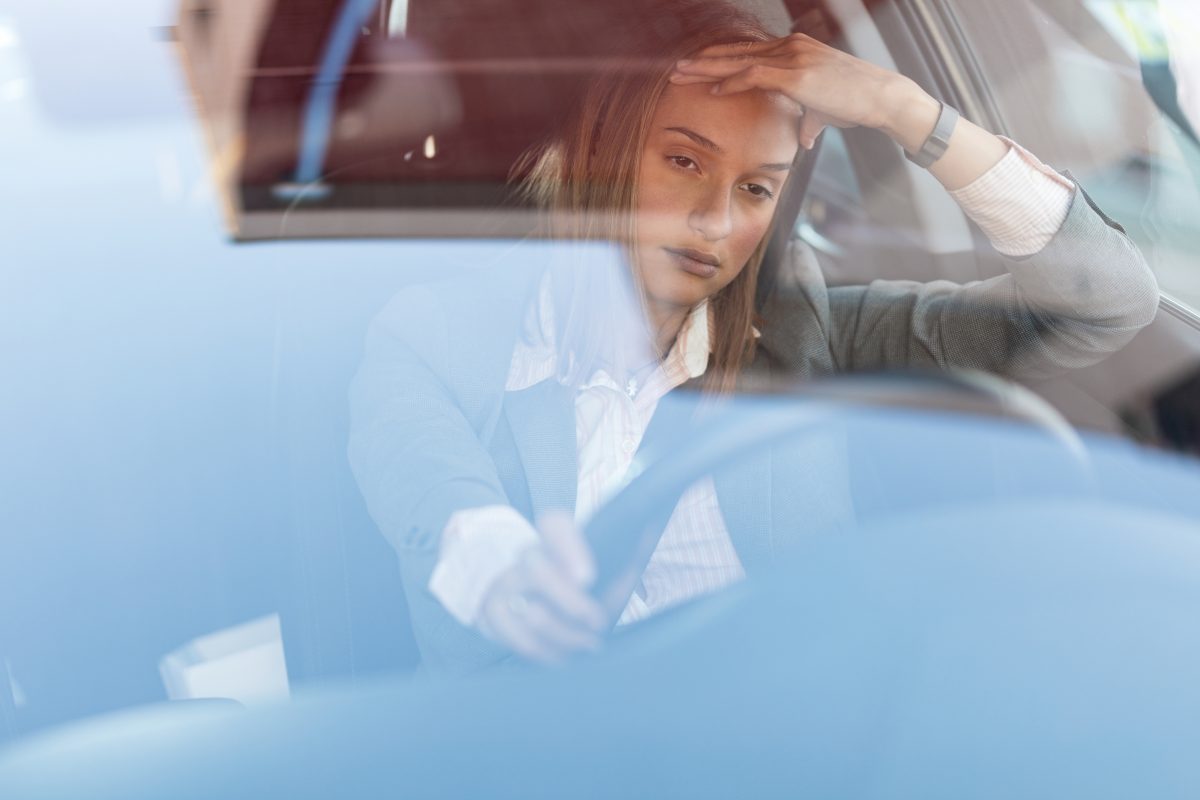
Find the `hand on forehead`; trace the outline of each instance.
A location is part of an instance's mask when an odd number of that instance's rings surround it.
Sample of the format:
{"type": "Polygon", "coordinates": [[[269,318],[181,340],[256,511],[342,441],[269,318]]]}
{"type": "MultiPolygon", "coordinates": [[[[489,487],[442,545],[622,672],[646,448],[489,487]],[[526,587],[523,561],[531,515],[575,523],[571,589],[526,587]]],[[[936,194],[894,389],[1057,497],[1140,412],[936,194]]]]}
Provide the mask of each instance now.
{"type": "Polygon", "coordinates": [[[659,102],[652,125],[655,131],[682,127],[700,134],[726,155],[744,154],[759,163],[791,162],[799,145],[798,130],[800,112],[796,104],[776,93],[765,91],[750,91],[729,95],[713,95],[706,85],[669,85],[659,102]]]}
{"type": "Polygon", "coordinates": [[[804,110],[800,125],[800,142],[810,149],[823,128],[828,125],[843,127],[863,126],[879,128],[888,123],[888,106],[904,78],[801,34],[793,34],[776,40],[716,46],[703,50],[694,57],[679,61],[669,80],[677,86],[707,87],[708,92],[723,96],[766,92],[784,96],[804,110]]]}

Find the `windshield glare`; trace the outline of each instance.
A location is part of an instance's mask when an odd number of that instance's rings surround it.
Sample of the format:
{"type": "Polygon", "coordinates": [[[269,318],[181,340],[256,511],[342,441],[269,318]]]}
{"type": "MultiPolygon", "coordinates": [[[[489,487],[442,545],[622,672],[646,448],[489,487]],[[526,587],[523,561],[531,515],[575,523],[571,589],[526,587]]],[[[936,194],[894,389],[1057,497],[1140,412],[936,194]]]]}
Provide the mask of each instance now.
{"type": "MultiPolygon", "coordinates": [[[[533,693],[527,733],[579,664],[572,660],[537,687],[478,597],[471,625],[441,595],[434,564],[473,527],[459,512],[504,507],[484,525],[547,541],[546,512],[582,535],[605,624],[592,696],[648,698],[617,683],[710,657],[732,670],[784,628],[778,608],[793,609],[807,638],[785,653],[831,676],[820,643],[829,630],[870,632],[870,652],[901,663],[919,636],[947,635],[927,659],[970,662],[956,647],[984,643],[942,602],[959,590],[974,618],[1031,619],[1042,613],[1010,590],[1024,580],[1060,611],[1091,615],[1126,586],[1164,621],[1138,641],[1159,654],[1178,608],[1138,582],[1149,574],[1194,595],[1195,552],[1181,531],[1198,519],[1194,365],[1200,350],[1200,178],[1195,59],[1164,18],[1195,21],[1181,3],[950,3],[937,35],[958,37],[950,48],[902,48],[912,32],[870,3],[751,3],[771,37],[786,34],[793,11],[811,5],[831,46],[939,92],[929,124],[953,101],[980,126],[1027,147],[1064,211],[1070,206],[1103,256],[1086,264],[1049,244],[1007,255],[963,199],[878,130],[833,122],[810,142],[796,103],[756,89],[738,124],[713,124],[708,78],[663,72],[655,131],[632,157],[633,104],[578,122],[604,79],[637,98],[639,71],[603,48],[629,26],[668,39],[688,26],[635,4],[588,5],[574,22],[540,3],[314,3],[290,16],[271,5],[132,0],[89,8],[25,2],[0,11],[0,218],[5,219],[0,267],[0,530],[0,778],[7,747],[115,712],[193,702],[200,715],[279,707],[324,691],[356,701],[393,685],[401,707],[445,701],[448,724],[468,725],[450,689],[422,690],[428,678],[501,675],[533,693]],[[538,170],[562,169],[566,153],[599,170],[566,190],[538,170]],[[1089,524],[1104,542],[1085,579],[1069,570],[1089,524]],[[848,604],[821,621],[807,611],[821,588],[848,604]],[[874,585],[895,592],[894,640],[874,585]],[[788,134],[783,145],[753,140],[770,123],[788,134]],[[1075,587],[1090,603],[1067,604],[1055,586],[1075,587]],[[937,58],[972,67],[957,84],[937,58]]],[[[997,662],[1041,647],[1009,629],[997,662]]],[[[497,544],[487,557],[515,564],[525,549],[497,544]]],[[[775,730],[731,698],[745,726],[775,730]]],[[[504,608],[530,614],[520,595],[504,608]]]]}

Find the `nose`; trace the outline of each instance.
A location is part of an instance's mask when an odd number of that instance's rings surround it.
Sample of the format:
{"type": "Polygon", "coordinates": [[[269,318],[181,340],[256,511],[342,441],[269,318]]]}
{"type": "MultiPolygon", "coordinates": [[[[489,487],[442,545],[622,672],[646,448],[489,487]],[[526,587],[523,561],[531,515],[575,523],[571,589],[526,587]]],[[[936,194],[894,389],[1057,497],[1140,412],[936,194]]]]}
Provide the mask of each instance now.
{"type": "Polygon", "coordinates": [[[732,212],[731,193],[726,187],[713,185],[705,188],[698,196],[689,215],[689,226],[707,241],[712,242],[718,241],[728,236],[732,230],[732,212]]]}

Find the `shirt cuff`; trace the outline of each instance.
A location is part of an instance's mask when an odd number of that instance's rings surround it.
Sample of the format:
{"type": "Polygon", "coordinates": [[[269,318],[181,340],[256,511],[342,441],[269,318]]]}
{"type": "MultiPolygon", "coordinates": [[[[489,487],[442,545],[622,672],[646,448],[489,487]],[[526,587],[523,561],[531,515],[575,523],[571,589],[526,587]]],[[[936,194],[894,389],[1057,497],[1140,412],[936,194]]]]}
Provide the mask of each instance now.
{"type": "Polygon", "coordinates": [[[1075,187],[1071,181],[1044,164],[1031,153],[1007,138],[1000,137],[1010,148],[997,164],[966,187],[949,192],[962,209],[981,229],[998,252],[1009,257],[1028,257],[1040,252],[1057,234],[1068,214],[1075,187]]]}
{"type": "Polygon", "coordinates": [[[494,505],[455,512],[449,519],[442,535],[438,559],[430,578],[429,589],[453,617],[468,627],[475,625],[485,596],[498,577],[515,563],[526,549],[538,543],[539,535],[530,523],[511,506],[494,505]]]}

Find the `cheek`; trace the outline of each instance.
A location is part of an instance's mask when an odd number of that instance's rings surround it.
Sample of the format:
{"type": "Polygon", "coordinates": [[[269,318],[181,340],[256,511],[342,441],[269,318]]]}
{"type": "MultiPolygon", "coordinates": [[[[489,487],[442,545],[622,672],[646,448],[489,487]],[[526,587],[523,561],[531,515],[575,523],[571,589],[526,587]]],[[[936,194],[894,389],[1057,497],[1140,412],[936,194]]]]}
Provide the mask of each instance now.
{"type": "Polygon", "coordinates": [[[746,263],[767,233],[769,229],[771,214],[752,213],[739,222],[729,242],[728,255],[733,262],[739,264],[736,272],[727,273],[718,290],[723,289],[735,280],[745,268],[746,263]]]}
{"type": "Polygon", "coordinates": [[[677,177],[655,163],[648,164],[644,158],[635,193],[636,213],[642,224],[658,227],[669,220],[682,214],[686,217],[685,200],[686,186],[680,186],[677,177]]]}
{"type": "Polygon", "coordinates": [[[744,263],[758,246],[769,230],[772,214],[757,210],[744,216],[736,226],[731,238],[731,251],[735,251],[739,263],[744,263]]]}

